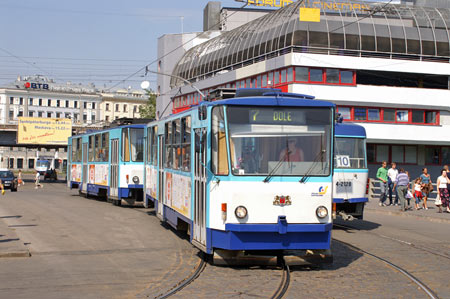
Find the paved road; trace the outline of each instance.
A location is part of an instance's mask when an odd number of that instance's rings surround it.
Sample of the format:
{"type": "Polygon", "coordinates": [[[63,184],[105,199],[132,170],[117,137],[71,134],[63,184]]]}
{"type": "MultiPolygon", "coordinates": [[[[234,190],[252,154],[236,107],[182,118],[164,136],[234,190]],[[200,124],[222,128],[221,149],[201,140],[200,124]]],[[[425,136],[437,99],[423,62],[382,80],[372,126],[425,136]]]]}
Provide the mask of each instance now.
{"type": "MultiPolygon", "coordinates": [[[[0,258],[0,298],[153,298],[191,273],[198,261],[198,251],[173,231],[163,226],[150,210],[139,208],[116,207],[104,202],[79,197],[76,192],[68,190],[63,184],[45,183],[44,189],[35,190],[30,183],[16,193],[7,193],[0,201],[0,230],[10,229],[25,245],[33,256],[16,258],[0,258]]],[[[403,217],[398,215],[368,210],[365,221],[347,223],[357,229],[334,229],[333,237],[385,258],[410,271],[438,293],[440,298],[450,298],[449,278],[450,274],[450,223],[429,221],[425,218],[403,217]]],[[[292,282],[286,297],[331,298],[425,298],[425,294],[400,273],[377,260],[337,241],[333,241],[334,264],[320,269],[305,267],[293,269],[292,282]]],[[[280,269],[216,267],[208,264],[201,277],[174,296],[180,298],[205,297],[230,298],[269,298],[282,278],[280,269]]]]}

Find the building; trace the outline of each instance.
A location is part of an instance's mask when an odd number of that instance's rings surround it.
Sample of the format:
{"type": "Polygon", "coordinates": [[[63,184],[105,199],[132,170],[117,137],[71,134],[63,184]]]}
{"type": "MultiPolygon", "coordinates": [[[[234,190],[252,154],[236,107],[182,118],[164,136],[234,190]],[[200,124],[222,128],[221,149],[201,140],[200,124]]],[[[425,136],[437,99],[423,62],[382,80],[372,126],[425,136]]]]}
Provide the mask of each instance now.
{"type": "Polygon", "coordinates": [[[367,145],[370,174],[372,177],[382,161],[395,162],[410,171],[412,178],[420,174],[422,167],[428,167],[435,179],[443,164],[450,164],[450,94],[449,87],[450,65],[450,8],[439,8],[438,1],[403,1],[399,4],[350,1],[332,1],[296,2],[213,38],[189,49],[178,61],[173,70],[170,82],[171,94],[175,94],[174,100],[158,103],[159,107],[172,106],[174,113],[203,100],[196,88],[205,94],[217,88],[264,87],[276,87],[284,91],[314,95],[317,99],[335,102],[345,121],[356,122],[364,126],[368,134],[367,145]],[[320,19],[308,20],[303,17],[301,8],[320,8],[320,19]],[[435,5],[430,8],[422,5],[435,5]]]}
{"type": "Polygon", "coordinates": [[[64,118],[72,120],[72,126],[74,134],[91,129],[98,129],[119,118],[140,118],[139,107],[147,103],[148,98],[143,91],[127,89],[121,89],[113,91],[107,91],[99,89],[93,84],[84,85],[67,82],[62,84],[41,75],[34,76],[19,76],[15,82],[4,87],[0,87],[0,135],[0,167],[7,167],[13,169],[33,169],[37,155],[54,157],[56,151],[62,162],[60,168],[64,166],[67,160],[67,147],[58,145],[53,146],[45,145],[17,145],[17,131],[18,117],[54,118],[52,119],[64,118]]]}

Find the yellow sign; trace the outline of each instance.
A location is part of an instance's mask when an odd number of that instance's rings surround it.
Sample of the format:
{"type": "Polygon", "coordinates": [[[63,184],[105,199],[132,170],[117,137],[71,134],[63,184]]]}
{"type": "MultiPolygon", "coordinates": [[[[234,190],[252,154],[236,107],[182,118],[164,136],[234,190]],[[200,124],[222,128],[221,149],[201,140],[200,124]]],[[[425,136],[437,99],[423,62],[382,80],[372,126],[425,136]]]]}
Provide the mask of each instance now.
{"type": "Polygon", "coordinates": [[[35,118],[31,117],[19,117],[17,140],[17,144],[33,144],[56,145],[67,145],[68,139],[72,134],[72,123],[70,119],[35,118]]]}
{"type": "Polygon", "coordinates": [[[249,0],[247,1],[248,5],[259,6],[272,7],[276,7],[280,8],[288,5],[294,2],[294,0],[249,0]]]}
{"type": "Polygon", "coordinates": [[[303,7],[316,8],[322,9],[322,11],[346,12],[350,12],[355,11],[361,13],[366,13],[372,10],[369,4],[358,3],[344,2],[338,2],[316,1],[303,1],[303,3],[299,6],[303,7]]]}
{"type": "Polygon", "coordinates": [[[299,19],[300,21],[311,22],[320,22],[320,9],[318,8],[310,8],[300,7],[299,14],[299,19]]]}

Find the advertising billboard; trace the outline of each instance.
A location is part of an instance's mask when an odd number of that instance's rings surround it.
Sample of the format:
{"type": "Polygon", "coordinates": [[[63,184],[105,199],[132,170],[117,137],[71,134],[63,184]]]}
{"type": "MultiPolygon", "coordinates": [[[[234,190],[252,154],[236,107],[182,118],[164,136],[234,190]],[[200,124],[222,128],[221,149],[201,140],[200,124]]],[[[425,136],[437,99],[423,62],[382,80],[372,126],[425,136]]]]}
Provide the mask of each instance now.
{"type": "Polygon", "coordinates": [[[19,144],[31,144],[54,145],[67,145],[68,141],[68,137],[70,137],[72,132],[72,123],[70,119],[39,118],[29,117],[19,117],[18,123],[17,142],[19,144]]]}

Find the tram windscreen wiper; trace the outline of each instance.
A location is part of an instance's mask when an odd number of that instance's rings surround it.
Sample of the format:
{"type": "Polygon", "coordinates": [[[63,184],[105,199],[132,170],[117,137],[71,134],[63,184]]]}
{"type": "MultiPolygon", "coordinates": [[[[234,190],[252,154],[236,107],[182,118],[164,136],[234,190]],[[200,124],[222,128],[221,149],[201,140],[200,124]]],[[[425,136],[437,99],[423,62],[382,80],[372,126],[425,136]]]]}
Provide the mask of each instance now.
{"type": "Polygon", "coordinates": [[[313,170],[316,165],[316,163],[321,162],[323,163],[323,156],[326,151],[325,149],[321,149],[315,158],[305,174],[299,182],[301,183],[305,183],[306,181],[311,175],[312,170],[313,170]],[[317,160],[320,158],[320,161],[317,160]]]}
{"type": "Polygon", "coordinates": [[[290,152],[288,146],[288,141],[286,138],[286,154],[282,155],[282,156],[274,168],[269,173],[263,181],[265,183],[269,182],[270,180],[278,169],[279,169],[286,157],[288,162],[290,159],[289,154],[290,156],[290,152]]]}

